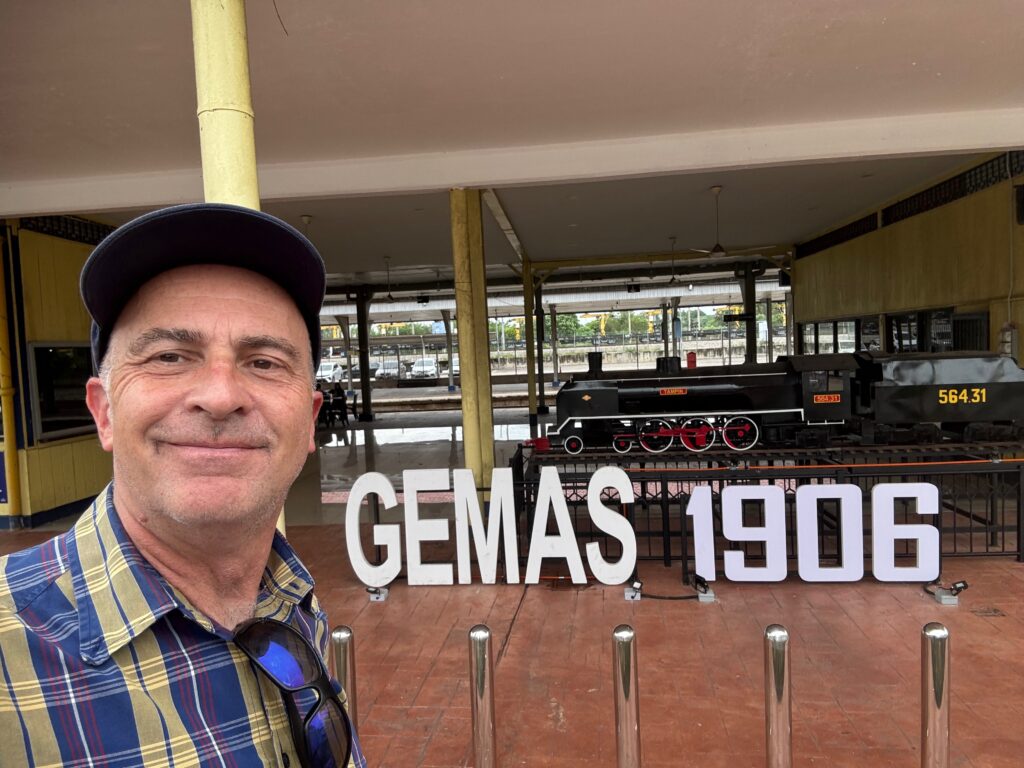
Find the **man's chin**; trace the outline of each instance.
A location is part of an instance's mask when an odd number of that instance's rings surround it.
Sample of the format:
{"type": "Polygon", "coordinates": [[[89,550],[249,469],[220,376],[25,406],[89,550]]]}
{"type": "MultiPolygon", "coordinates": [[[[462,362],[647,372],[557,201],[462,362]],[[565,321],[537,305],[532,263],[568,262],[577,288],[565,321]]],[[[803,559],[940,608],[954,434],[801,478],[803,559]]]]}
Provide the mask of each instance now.
{"type": "Polygon", "coordinates": [[[235,479],[221,482],[211,479],[203,483],[185,498],[173,500],[169,499],[164,511],[170,518],[183,525],[235,525],[244,524],[258,526],[269,520],[275,521],[283,502],[283,494],[254,493],[253,484],[241,484],[235,479]]]}

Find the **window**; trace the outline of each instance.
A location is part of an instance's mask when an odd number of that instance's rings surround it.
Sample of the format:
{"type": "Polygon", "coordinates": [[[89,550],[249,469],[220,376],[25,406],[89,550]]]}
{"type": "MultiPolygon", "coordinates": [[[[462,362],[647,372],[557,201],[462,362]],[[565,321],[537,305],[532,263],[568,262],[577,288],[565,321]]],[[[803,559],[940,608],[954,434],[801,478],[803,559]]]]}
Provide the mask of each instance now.
{"type": "Polygon", "coordinates": [[[959,350],[974,350],[987,351],[989,347],[988,313],[975,313],[954,315],[952,321],[954,349],[959,350]]]}
{"type": "Polygon", "coordinates": [[[891,350],[896,353],[914,352],[918,350],[918,325],[916,312],[902,315],[894,315],[889,317],[889,329],[891,341],[891,350]]]}
{"type": "Polygon", "coordinates": [[[859,349],[861,350],[877,352],[882,350],[882,336],[880,332],[879,321],[878,317],[868,317],[860,320],[860,334],[859,349]]]}
{"type": "Polygon", "coordinates": [[[32,412],[34,428],[38,438],[51,439],[85,433],[94,430],[94,423],[85,402],[85,386],[92,373],[90,348],[84,344],[61,343],[57,344],[30,344],[30,370],[32,389],[32,412]]]}
{"type": "Polygon", "coordinates": [[[802,324],[802,345],[801,352],[804,354],[812,354],[816,353],[815,336],[815,323],[802,324]]]}
{"type": "Polygon", "coordinates": [[[945,352],[953,349],[953,317],[952,310],[937,310],[927,314],[925,320],[928,328],[929,352],[945,352]]]}
{"type": "Polygon", "coordinates": [[[836,351],[843,353],[850,353],[856,350],[856,321],[841,321],[836,324],[838,345],[836,351]]]}
{"type": "Polygon", "coordinates": [[[834,322],[818,323],[818,354],[825,354],[832,353],[835,351],[834,344],[834,322]]]}

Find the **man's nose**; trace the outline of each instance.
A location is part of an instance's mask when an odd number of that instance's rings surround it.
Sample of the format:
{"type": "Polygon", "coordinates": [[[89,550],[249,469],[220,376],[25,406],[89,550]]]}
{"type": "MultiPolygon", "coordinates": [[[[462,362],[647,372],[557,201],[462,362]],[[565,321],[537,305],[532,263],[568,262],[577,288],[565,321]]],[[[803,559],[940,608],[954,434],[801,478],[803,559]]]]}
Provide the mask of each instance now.
{"type": "Polygon", "coordinates": [[[202,410],[214,418],[221,419],[235,413],[248,411],[252,403],[251,395],[247,387],[243,372],[238,369],[233,360],[210,360],[201,367],[190,391],[187,406],[192,409],[202,410]]]}

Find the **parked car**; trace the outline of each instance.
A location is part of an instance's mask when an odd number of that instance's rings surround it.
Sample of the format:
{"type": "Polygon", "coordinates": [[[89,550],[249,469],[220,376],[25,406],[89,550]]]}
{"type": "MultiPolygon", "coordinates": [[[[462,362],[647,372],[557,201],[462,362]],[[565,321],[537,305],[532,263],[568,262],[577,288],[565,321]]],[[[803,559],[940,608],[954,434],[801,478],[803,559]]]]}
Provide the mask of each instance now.
{"type": "Polygon", "coordinates": [[[410,378],[438,378],[438,370],[436,361],[431,358],[420,358],[413,363],[410,374],[410,378]]]}
{"type": "Polygon", "coordinates": [[[327,382],[333,384],[341,381],[344,375],[344,368],[340,363],[329,361],[322,361],[318,369],[316,378],[319,381],[327,382]]]}
{"type": "MultiPolygon", "coordinates": [[[[380,366],[380,363],[376,362],[370,362],[369,367],[369,374],[371,378],[374,377],[380,366]]],[[[352,366],[352,374],[354,378],[360,378],[361,372],[360,365],[357,363],[352,366]]]]}
{"type": "Polygon", "coordinates": [[[376,380],[393,380],[401,378],[401,366],[399,362],[395,361],[386,361],[381,363],[375,374],[376,380]]]}

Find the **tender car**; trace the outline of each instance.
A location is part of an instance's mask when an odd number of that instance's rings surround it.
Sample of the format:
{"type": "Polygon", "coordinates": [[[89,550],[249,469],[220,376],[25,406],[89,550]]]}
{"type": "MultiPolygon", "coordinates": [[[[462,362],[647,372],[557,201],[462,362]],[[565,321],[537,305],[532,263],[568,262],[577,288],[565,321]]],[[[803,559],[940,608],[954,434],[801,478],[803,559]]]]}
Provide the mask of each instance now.
{"type": "Polygon", "coordinates": [[[410,378],[438,378],[438,370],[436,360],[429,358],[419,358],[413,364],[410,373],[410,378]]]}
{"type": "Polygon", "coordinates": [[[386,361],[381,363],[375,375],[376,380],[393,380],[401,378],[401,366],[399,362],[395,361],[386,361]]]}
{"type": "Polygon", "coordinates": [[[341,381],[344,375],[344,368],[340,363],[329,361],[322,361],[317,372],[317,380],[330,383],[336,383],[341,381]]]}

